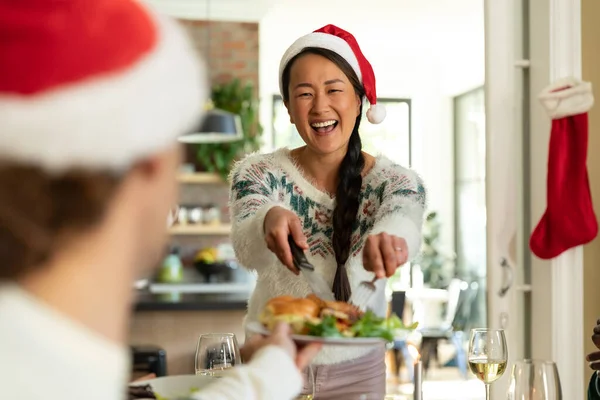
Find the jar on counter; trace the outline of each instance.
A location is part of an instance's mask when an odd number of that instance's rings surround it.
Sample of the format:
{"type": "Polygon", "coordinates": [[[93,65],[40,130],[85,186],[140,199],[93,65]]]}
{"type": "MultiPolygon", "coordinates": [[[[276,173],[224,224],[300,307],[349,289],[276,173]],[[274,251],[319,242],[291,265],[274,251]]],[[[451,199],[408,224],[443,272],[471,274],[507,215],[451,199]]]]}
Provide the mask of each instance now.
{"type": "Polygon", "coordinates": [[[199,224],[203,222],[203,217],[204,213],[203,209],[199,206],[190,206],[188,209],[188,220],[190,224],[199,224]]]}
{"type": "Polygon", "coordinates": [[[178,211],[177,218],[176,222],[180,225],[187,225],[189,217],[189,213],[186,207],[180,206],[178,211]]]}
{"type": "Polygon", "coordinates": [[[213,204],[208,204],[210,205],[205,206],[203,212],[203,220],[205,224],[216,225],[220,224],[221,222],[221,213],[220,208],[213,204]]]}

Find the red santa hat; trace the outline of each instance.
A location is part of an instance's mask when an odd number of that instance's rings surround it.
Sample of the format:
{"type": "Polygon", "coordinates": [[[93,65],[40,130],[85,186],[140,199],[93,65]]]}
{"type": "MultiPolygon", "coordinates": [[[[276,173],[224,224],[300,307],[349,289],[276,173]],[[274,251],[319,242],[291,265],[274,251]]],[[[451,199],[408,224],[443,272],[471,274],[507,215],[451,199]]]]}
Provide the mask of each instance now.
{"type": "Polygon", "coordinates": [[[0,160],[38,165],[48,171],[57,172],[70,168],[122,170],[137,160],[173,145],[177,137],[191,128],[201,115],[208,88],[201,63],[179,26],[173,21],[157,14],[133,0],[67,0],[59,1],[37,0],[0,0],[0,119],[0,160]]]}
{"type": "Polygon", "coordinates": [[[373,68],[363,54],[356,40],[352,34],[334,25],[329,24],[311,33],[301,37],[294,42],[287,50],[281,59],[279,71],[279,81],[280,91],[283,97],[284,91],[282,80],[284,70],[291,59],[308,47],[324,48],[336,53],[345,59],[353,69],[356,74],[363,85],[370,107],[367,111],[367,118],[371,123],[376,124],[380,123],[385,119],[386,111],[384,106],[376,103],[377,99],[376,92],[376,82],[373,68]]]}

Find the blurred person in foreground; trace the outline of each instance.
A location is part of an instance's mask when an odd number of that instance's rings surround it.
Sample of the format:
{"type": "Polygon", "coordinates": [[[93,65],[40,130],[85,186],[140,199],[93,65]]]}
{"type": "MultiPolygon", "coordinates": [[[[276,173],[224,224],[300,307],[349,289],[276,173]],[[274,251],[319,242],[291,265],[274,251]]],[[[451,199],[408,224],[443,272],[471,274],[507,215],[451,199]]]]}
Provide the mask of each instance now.
{"type": "MultiPolygon", "coordinates": [[[[209,88],[194,51],[175,23],[130,0],[20,0],[0,0],[0,327],[0,365],[1,399],[112,400],[123,399],[130,369],[127,341],[130,312],[134,298],[133,280],[150,273],[167,241],[166,217],[177,200],[176,172],[181,161],[176,137],[190,129],[198,117],[209,88]]],[[[196,395],[197,399],[289,399],[298,393],[302,385],[302,371],[319,349],[314,346],[298,351],[289,337],[289,327],[283,324],[271,338],[260,338],[243,349],[250,364],[232,370],[230,376],[219,380],[196,395]]]]}

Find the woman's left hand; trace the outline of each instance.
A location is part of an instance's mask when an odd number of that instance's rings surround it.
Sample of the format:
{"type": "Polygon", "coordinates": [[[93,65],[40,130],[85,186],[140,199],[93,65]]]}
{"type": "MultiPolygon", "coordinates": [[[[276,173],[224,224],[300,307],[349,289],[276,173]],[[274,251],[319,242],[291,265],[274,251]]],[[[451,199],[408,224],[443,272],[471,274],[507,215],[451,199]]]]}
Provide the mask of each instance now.
{"type": "Polygon", "coordinates": [[[393,275],[398,267],[404,264],[408,261],[408,250],[406,242],[403,238],[383,232],[378,234],[368,236],[363,249],[363,261],[365,270],[374,272],[378,278],[389,277],[393,275]]]}

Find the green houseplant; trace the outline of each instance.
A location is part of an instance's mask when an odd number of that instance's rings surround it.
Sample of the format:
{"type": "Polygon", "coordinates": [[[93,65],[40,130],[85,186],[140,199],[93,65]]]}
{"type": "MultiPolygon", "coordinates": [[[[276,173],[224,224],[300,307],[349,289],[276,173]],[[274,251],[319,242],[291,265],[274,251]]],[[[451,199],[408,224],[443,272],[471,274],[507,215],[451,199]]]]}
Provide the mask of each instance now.
{"type": "Polygon", "coordinates": [[[426,215],[423,227],[423,244],[421,252],[416,263],[420,266],[423,273],[423,282],[432,288],[445,288],[451,278],[451,264],[454,260],[454,256],[446,253],[442,249],[440,238],[441,225],[437,212],[433,211],[426,215]]]}
{"type": "Polygon", "coordinates": [[[237,78],[223,84],[215,85],[212,89],[211,97],[214,107],[240,115],[243,132],[243,139],[235,142],[196,145],[195,153],[199,168],[204,171],[216,173],[226,180],[230,172],[233,163],[245,154],[256,151],[260,148],[260,138],[263,131],[258,119],[258,101],[253,83],[249,82],[244,85],[237,78]]]}

